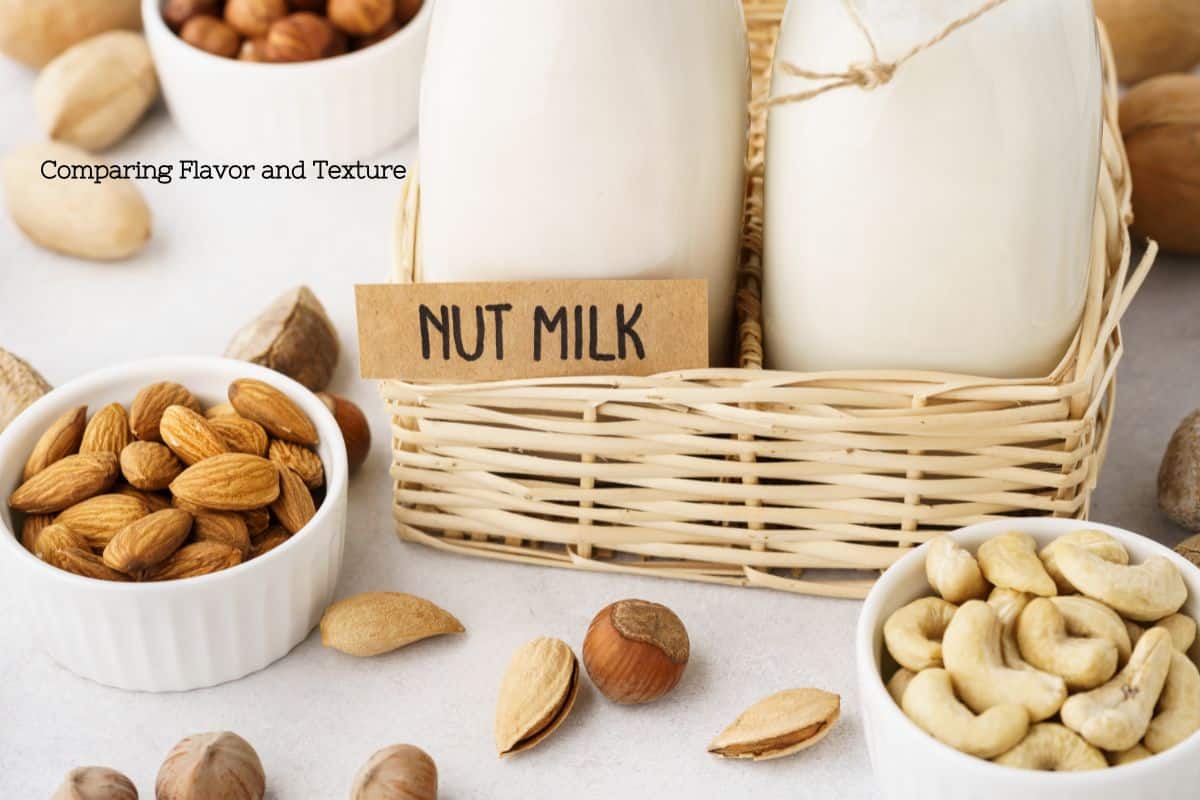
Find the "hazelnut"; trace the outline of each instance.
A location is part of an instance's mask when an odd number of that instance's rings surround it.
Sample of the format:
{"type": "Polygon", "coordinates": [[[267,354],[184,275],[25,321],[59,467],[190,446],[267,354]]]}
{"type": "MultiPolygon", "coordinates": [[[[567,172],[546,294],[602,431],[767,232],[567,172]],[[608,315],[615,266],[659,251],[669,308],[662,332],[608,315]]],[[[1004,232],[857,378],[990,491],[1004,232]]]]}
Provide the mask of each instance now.
{"type": "Polygon", "coordinates": [[[434,760],[421,749],[411,745],[403,744],[385,748],[373,754],[355,777],[349,800],[437,800],[437,770],[434,760]]]}
{"type": "Polygon", "coordinates": [[[182,39],[195,47],[220,57],[235,58],[240,50],[241,38],[235,30],[218,18],[207,15],[200,15],[192,18],[183,26],[180,35],[182,39]]]}
{"type": "Polygon", "coordinates": [[[232,27],[245,37],[264,37],[272,23],[286,16],[289,11],[286,0],[228,0],[224,12],[225,21],[232,27]]]}
{"type": "Polygon", "coordinates": [[[171,751],[158,772],[155,788],[157,800],[262,800],[265,790],[265,777],[259,757],[249,743],[233,732],[216,732],[193,735],[181,740],[171,751]]]}
{"type": "Polygon", "coordinates": [[[121,773],[105,767],[90,766],[76,768],[70,771],[52,796],[50,800],[137,800],[137,791],[131,780],[121,773]]]}
{"type": "Polygon", "coordinates": [[[394,19],[389,19],[382,28],[373,34],[368,36],[355,38],[354,43],[354,49],[359,50],[372,46],[386,39],[401,29],[401,25],[394,19]]]}
{"type": "Polygon", "coordinates": [[[688,635],[682,622],[672,611],[663,605],[636,599],[627,599],[611,604],[599,612],[591,623],[583,643],[583,659],[590,678],[600,691],[612,701],[624,704],[638,704],[650,702],[669,692],[679,681],[687,665],[690,649],[688,635]]]}
{"type": "Polygon", "coordinates": [[[395,15],[395,0],[328,0],[328,17],[336,27],[348,34],[356,36],[368,36],[377,32],[395,15]]]}
{"type": "Polygon", "coordinates": [[[396,22],[402,27],[414,18],[420,10],[423,4],[423,0],[395,0],[396,9],[395,18],[396,22]]]}
{"type": "Polygon", "coordinates": [[[177,32],[193,17],[201,15],[210,15],[215,16],[219,14],[219,0],[166,0],[163,6],[163,19],[171,29],[177,32]]]}
{"type": "Polygon", "coordinates": [[[271,25],[266,37],[266,51],[270,61],[291,62],[315,60],[332,56],[346,51],[345,37],[324,18],[310,12],[298,12],[278,20],[271,25]]]}
{"type": "Polygon", "coordinates": [[[345,440],[349,467],[352,472],[365,462],[370,447],[370,431],[368,422],[361,409],[353,402],[343,397],[320,391],[318,396],[334,416],[345,440]]]}
{"type": "Polygon", "coordinates": [[[264,36],[260,38],[248,39],[243,42],[238,55],[238,60],[250,62],[264,63],[269,61],[266,50],[266,41],[264,36]]]}

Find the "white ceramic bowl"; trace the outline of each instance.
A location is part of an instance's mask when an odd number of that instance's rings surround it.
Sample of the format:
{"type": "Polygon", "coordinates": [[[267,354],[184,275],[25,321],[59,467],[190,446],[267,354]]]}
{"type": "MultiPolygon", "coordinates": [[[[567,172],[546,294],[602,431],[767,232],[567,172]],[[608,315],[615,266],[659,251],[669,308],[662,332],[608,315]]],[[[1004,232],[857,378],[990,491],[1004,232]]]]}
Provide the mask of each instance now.
{"type": "MultiPolygon", "coordinates": [[[[876,782],[882,797],[892,800],[1053,800],[1176,800],[1196,796],[1200,786],[1200,732],[1166,752],[1132,764],[1090,772],[1062,773],[1036,772],[1004,767],[960,753],[929,736],[908,719],[887,693],[880,671],[883,623],[894,610],[921,596],[933,594],[924,575],[925,545],[911,552],[886,571],[866,599],[857,625],[856,652],[859,692],[865,732],[876,782]]],[[[1066,519],[1033,518],[996,521],[968,527],[951,535],[972,553],[989,537],[1015,530],[1029,533],[1042,544],[1071,531],[1090,528],[1104,530],[1120,540],[1135,563],[1157,554],[1176,562],[1190,591],[1183,612],[1200,619],[1200,570],[1157,542],[1115,527],[1066,519]]]]}
{"type": "Polygon", "coordinates": [[[160,583],[120,583],[84,578],[48,565],[24,549],[13,532],[12,511],[0,501],[0,560],[8,596],[5,613],[23,605],[27,622],[44,650],[59,664],[82,676],[117,688],[152,691],[188,690],[233,680],[263,668],[286,654],[309,634],[332,599],[341,566],[347,503],[347,464],[344,441],[332,415],[310,391],[281,374],[245,362],[209,357],[180,357],[140,361],[92,373],[57,388],[27,409],[0,436],[0,494],[5,498],[18,485],[25,460],[42,432],[67,408],[87,403],[91,411],[111,402],[129,403],[140,388],[158,380],[172,380],[189,387],[206,405],[224,400],[229,383],[243,377],[256,378],[280,388],[304,410],[317,426],[327,482],[325,499],[311,522],[282,545],[237,567],[205,576],[160,583]]]}
{"type": "Polygon", "coordinates": [[[416,126],[421,74],[433,0],[426,0],[418,14],[401,30],[376,45],[335,58],[291,64],[264,64],[220,58],[187,44],[166,26],[161,14],[162,0],[142,0],[144,27],[169,109],[184,133],[203,150],[237,163],[288,162],[303,159],[351,160],[372,158],[396,143],[416,126]]]}

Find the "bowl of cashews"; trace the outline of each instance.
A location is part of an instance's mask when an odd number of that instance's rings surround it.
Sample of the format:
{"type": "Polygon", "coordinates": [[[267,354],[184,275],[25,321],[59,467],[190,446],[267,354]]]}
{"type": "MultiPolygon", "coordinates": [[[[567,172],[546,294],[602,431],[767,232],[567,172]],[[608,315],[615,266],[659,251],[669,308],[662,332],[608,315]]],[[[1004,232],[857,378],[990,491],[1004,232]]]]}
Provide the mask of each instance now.
{"type": "Polygon", "coordinates": [[[982,523],[940,536],[913,550],[885,572],[865,600],[856,632],[857,673],[866,738],[880,794],[890,800],[1072,800],[1172,800],[1200,793],[1200,651],[1196,620],[1200,618],[1200,569],[1159,543],[1120,528],[1068,519],[1019,518],[982,523]]]}

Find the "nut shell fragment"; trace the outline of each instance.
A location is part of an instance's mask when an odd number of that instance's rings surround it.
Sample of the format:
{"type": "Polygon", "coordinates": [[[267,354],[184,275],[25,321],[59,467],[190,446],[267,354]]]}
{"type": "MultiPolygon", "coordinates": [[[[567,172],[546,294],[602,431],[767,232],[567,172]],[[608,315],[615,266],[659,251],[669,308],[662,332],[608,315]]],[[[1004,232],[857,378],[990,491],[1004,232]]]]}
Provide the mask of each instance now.
{"type": "Polygon", "coordinates": [[[226,351],[226,356],[262,365],[287,375],[315,392],[328,385],[338,361],[340,348],[337,331],[320,301],[308,287],[300,286],[280,296],[258,317],[235,334],[226,351]]]}
{"type": "Polygon", "coordinates": [[[840,716],[840,696],[823,690],[804,688],[783,691],[760,700],[744,712],[707,747],[709,752],[722,757],[761,760],[778,758],[793,754],[814,745],[827,735],[840,716]]]}
{"type": "Polygon", "coordinates": [[[321,640],[324,645],[355,656],[366,657],[383,654],[423,639],[450,633],[462,633],[465,629],[455,617],[428,600],[412,595],[394,592],[369,592],[349,597],[335,603],[325,611],[320,624],[321,640]]]}
{"type": "Polygon", "coordinates": [[[515,652],[509,663],[502,681],[497,705],[494,732],[497,751],[500,756],[511,755],[534,747],[556,730],[568,716],[578,693],[579,675],[578,661],[568,645],[559,639],[541,637],[525,644],[515,652]]]}

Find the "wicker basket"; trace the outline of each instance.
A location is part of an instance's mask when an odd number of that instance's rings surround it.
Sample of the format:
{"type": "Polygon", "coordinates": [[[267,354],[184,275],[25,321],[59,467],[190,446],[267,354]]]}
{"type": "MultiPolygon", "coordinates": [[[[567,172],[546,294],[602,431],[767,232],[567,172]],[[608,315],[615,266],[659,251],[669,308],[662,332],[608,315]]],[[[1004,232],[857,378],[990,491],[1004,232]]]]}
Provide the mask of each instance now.
{"type": "MultiPolygon", "coordinates": [[[[926,372],[836,372],[804,374],[762,370],[761,287],[763,115],[752,123],[743,255],[738,294],[740,369],[709,369],[640,377],[522,380],[459,385],[433,385],[386,381],[380,387],[394,423],[395,516],[401,537],[445,550],[531,564],[659,576],[841,597],[863,597],[877,575],[910,547],[946,530],[1004,516],[1043,515],[1085,518],[1105,452],[1113,413],[1116,365],[1123,351],[1118,323],[1153,261],[1154,248],[1130,276],[1130,183],[1117,122],[1113,64],[1105,42],[1106,112],[1088,304],[1070,350],[1050,377],[1034,380],[1002,380],[926,372]]],[[[746,0],[756,97],[765,97],[783,0],[746,0]]],[[[417,216],[420,190],[412,184],[401,205],[396,280],[420,280],[417,216]]]]}

